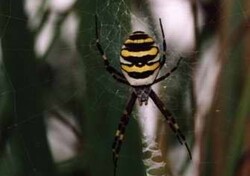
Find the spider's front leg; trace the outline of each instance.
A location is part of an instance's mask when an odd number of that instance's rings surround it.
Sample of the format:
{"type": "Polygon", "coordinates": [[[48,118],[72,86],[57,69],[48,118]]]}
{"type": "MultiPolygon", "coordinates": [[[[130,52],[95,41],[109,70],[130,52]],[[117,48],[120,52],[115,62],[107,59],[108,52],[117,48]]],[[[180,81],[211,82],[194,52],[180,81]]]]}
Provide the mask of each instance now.
{"type": "Polygon", "coordinates": [[[125,79],[123,74],[118,71],[112,66],[110,64],[110,62],[109,62],[107,57],[101,45],[99,37],[98,28],[97,20],[97,16],[95,14],[95,25],[96,29],[95,27],[96,37],[96,46],[100,54],[103,59],[104,63],[105,66],[107,71],[111,74],[113,78],[117,80],[119,82],[129,85],[129,84],[126,79],[125,79]]]}
{"type": "Polygon", "coordinates": [[[129,121],[129,117],[131,113],[137,97],[136,98],[136,94],[133,92],[130,98],[128,103],[127,104],[122,116],[119,123],[118,128],[116,132],[115,138],[112,147],[113,155],[114,171],[114,175],[116,175],[117,163],[119,154],[122,144],[124,137],[126,127],[129,121]]]}
{"type": "Polygon", "coordinates": [[[153,90],[151,90],[150,95],[151,98],[161,112],[164,116],[167,121],[168,124],[171,129],[175,134],[178,140],[182,145],[184,144],[188,152],[190,159],[192,159],[192,155],[189,147],[186,141],[186,139],[182,132],[181,131],[176,121],[170,112],[166,109],[164,104],[163,103],[153,90]]]}

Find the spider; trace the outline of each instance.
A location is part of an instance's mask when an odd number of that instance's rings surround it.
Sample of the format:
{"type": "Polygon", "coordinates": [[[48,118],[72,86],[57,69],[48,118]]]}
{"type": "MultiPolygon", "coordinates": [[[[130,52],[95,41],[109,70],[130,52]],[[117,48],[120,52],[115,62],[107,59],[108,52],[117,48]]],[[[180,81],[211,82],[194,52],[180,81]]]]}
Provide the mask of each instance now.
{"type": "Polygon", "coordinates": [[[117,69],[110,65],[110,63],[104,51],[100,42],[99,34],[98,29],[98,20],[96,15],[95,17],[96,46],[100,54],[103,59],[106,70],[111,74],[113,78],[119,82],[130,86],[133,90],[128,102],[122,115],[117,129],[112,147],[113,157],[114,171],[114,175],[116,175],[117,165],[119,153],[121,149],[122,144],[124,137],[126,127],[128,124],[130,115],[137,98],[140,106],[144,105],[143,104],[147,105],[149,96],[150,97],[163,115],[172,131],[174,132],[180,144],[185,145],[190,158],[191,160],[192,158],[191,152],[187,143],[185,137],[181,131],[175,119],[170,112],[164,105],[163,103],[153,90],[151,88],[152,85],[164,80],[172,74],[178,67],[182,58],[180,58],[177,63],[176,66],[162,76],[157,78],[159,72],[165,63],[167,46],[165,40],[165,36],[161,20],[159,17],[159,22],[163,41],[162,45],[163,49],[162,59],[159,48],[152,37],[142,31],[135,31],[131,34],[128,37],[123,44],[120,53],[120,65],[122,73],[120,73],[117,69]]]}

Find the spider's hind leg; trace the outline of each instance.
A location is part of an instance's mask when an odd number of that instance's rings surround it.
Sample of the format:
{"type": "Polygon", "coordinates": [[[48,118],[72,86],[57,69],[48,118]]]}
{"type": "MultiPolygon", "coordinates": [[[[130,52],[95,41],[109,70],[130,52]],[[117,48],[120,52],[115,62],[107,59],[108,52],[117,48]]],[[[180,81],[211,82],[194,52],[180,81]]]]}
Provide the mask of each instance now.
{"type": "Polygon", "coordinates": [[[95,28],[96,42],[96,46],[98,51],[102,58],[103,59],[106,70],[111,74],[113,78],[119,82],[129,85],[129,84],[122,73],[119,72],[115,67],[111,66],[107,56],[106,55],[102,46],[100,42],[98,27],[98,22],[97,15],[95,15],[95,28]]]}
{"type": "Polygon", "coordinates": [[[163,51],[164,52],[162,56],[163,56],[161,63],[161,68],[165,63],[166,59],[167,47],[165,37],[165,33],[164,32],[162,23],[161,18],[159,18],[159,22],[162,35],[162,41],[163,39],[162,43],[163,51]]]}

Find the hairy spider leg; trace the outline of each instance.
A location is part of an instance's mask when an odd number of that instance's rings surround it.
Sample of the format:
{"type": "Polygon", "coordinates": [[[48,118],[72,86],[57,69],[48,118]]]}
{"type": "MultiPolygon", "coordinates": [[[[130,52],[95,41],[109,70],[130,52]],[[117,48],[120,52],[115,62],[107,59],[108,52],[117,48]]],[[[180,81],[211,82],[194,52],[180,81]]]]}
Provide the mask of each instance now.
{"type": "MultiPolygon", "coordinates": [[[[162,56],[163,58],[161,62],[161,69],[165,63],[166,59],[167,47],[166,43],[165,36],[162,23],[161,18],[159,18],[160,27],[162,35],[163,43],[162,42],[163,52],[162,56]]],[[[169,76],[176,70],[177,70],[178,67],[182,58],[180,58],[177,63],[175,67],[170,70],[170,71],[166,73],[162,76],[154,80],[153,84],[157,83],[165,79],[169,76]]]]}
{"type": "Polygon", "coordinates": [[[121,118],[116,133],[112,147],[113,155],[114,171],[114,175],[116,175],[117,166],[117,162],[118,160],[119,154],[122,144],[124,137],[126,126],[127,126],[129,121],[129,117],[131,113],[137,97],[135,93],[133,92],[128,102],[121,118]]]}
{"type": "Polygon", "coordinates": [[[182,59],[183,58],[180,58],[177,63],[175,67],[173,67],[170,71],[166,73],[162,76],[154,80],[153,84],[155,84],[161,81],[162,81],[168,77],[175,71],[177,70],[179,66],[182,59]]]}
{"type": "Polygon", "coordinates": [[[129,85],[128,81],[124,78],[123,74],[118,71],[112,66],[110,64],[110,62],[109,62],[107,57],[101,45],[99,37],[98,26],[98,22],[97,15],[95,15],[95,26],[96,42],[96,46],[100,54],[103,59],[106,70],[111,74],[113,78],[117,80],[119,82],[129,85]]]}
{"type": "Polygon", "coordinates": [[[176,121],[172,115],[166,108],[164,104],[156,94],[152,89],[149,95],[158,108],[164,116],[167,121],[168,124],[171,129],[175,134],[178,140],[182,145],[184,144],[188,152],[190,159],[192,159],[192,155],[189,147],[186,141],[186,139],[182,132],[181,131],[176,121]]]}
{"type": "Polygon", "coordinates": [[[163,57],[162,61],[161,62],[161,68],[165,63],[166,59],[167,47],[166,43],[165,36],[162,23],[161,18],[159,18],[160,27],[162,35],[163,43],[162,42],[163,50],[164,52],[162,57],[163,57]]]}

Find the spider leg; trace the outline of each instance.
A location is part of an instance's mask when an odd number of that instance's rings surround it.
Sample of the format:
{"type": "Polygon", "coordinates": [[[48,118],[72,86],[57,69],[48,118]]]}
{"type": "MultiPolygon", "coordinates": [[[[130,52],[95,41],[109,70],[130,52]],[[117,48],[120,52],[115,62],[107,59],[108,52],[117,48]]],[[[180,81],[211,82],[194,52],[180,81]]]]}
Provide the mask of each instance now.
{"type": "Polygon", "coordinates": [[[161,62],[161,67],[165,64],[166,58],[167,47],[166,43],[165,36],[162,23],[161,18],[159,18],[160,27],[162,35],[163,41],[163,45],[162,43],[164,53],[163,54],[163,60],[161,62]]]}
{"type": "Polygon", "coordinates": [[[151,90],[150,95],[149,95],[153,101],[159,109],[166,119],[168,124],[171,129],[175,134],[178,140],[182,145],[184,144],[188,152],[190,159],[192,159],[192,155],[189,147],[186,141],[185,137],[181,131],[176,121],[170,112],[166,109],[164,104],[163,103],[153,90],[151,90]]]}
{"type": "Polygon", "coordinates": [[[125,78],[123,74],[118,71],[112,66],[110,64],[110,62],[109,62],[107,57],[100,43],[98,28],[97,15],[95,15],[95,24],[96,40],[96,46],[100,54],[103,59],[104,63],[105,66],[107,71],[111,74],[113,78],[117,80],[119,82],[129,85],[129,84],[125,78]]]}
{"type": "Polygon", "coordinates": [[[128,102],[121,118],[116,133],[112,147],[113,155],[114,171],[114,175],[116,175],[117,163],[119,154],[122,144],[124,138],[125,130],[126,127],[129,121],[129,117],[131,113],[137,97],[135,93],[133,92],[128,102]]]}
{"type": "Polygon", "coordinates": [[[156,79],[153,83],[154,84],[159,82],[165,79],[169,76],[175,71],[176,71],[179,66],[182,59],[183,58],[180,58],[177,63],[175,67],[173,67],[170,71],[166,73],[162,76],[156,79]]]}
{"type": "MultiPolygon", "coordinates": [[[[162,23],[161,18],[159,18],[160,27],[162,35],[163,41],[163,50],[164,52],[162,57],[163,57],[162,61],[161,62],[161,68],[165,63],[166,59],[167,47],[166,43],[165,36],[162,23]]],[[[159,78],[158,78],[152,83],[154,84],[159,82],[165,79],[173,73],[178,67],[182,58],[180,58],[177,63],[176,66],[159,78]]]]}

